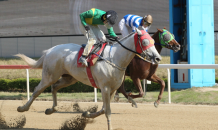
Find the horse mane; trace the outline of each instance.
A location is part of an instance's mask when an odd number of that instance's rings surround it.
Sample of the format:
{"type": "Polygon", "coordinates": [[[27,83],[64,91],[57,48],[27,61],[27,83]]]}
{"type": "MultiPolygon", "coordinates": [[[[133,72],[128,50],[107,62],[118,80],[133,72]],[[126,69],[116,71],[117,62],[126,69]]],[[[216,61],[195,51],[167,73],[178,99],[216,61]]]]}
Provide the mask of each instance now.
{"type": "MultiPolygon", "coordinates": [[[[135,34],[135,32],[131,32],[131,33],[124,37],[119,40],[121,42],[127,39],[134,34],[135,34]]],[[[117,44],[117,42],[112,43],[115,45],[117,44]]],[[[118,44],[118,45],[119,45],[120,44],[118,44]]]]}
{"type": "Polygon", "coordinates": [[[156,31],[158,32],[155,32],[152,36],[153,39],[157,37],[158,35],[159,30],[156,31]]]}

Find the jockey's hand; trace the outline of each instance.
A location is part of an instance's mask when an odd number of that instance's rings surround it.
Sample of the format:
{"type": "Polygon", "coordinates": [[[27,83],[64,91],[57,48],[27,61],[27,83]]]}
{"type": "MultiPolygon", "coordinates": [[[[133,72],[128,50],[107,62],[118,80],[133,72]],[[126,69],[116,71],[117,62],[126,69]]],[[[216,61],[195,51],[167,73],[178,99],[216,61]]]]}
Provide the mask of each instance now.
{"type": "Polygon", "coordinates": [[[117,36],[113,39],[117,40],[121,39],[117,36]]]}
{"type": "Polygon", "coordinates": [[[90,29],[90,27],[86,25],[85,28],[86,31],[89,31],[90,29]]]}
{"type": "Polygon", "coordinates": [[[119,39],[119,37],[118,36],[114,37],[107,35],[106,34],[106,38],[112,41],[120,40],[119,39]]]}

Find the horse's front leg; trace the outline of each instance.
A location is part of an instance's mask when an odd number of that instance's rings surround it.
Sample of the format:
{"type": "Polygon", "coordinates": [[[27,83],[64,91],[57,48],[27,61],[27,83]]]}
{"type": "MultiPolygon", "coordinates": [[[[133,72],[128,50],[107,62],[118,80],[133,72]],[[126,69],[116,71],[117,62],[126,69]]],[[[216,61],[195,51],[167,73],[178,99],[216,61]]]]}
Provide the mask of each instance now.
{"type": "Polygon", "coordinates": [[[114,92],[111,92],[111,87],[103,87],[105,88],[101,89],[102,97],[104,106],[103,104],[105,112],[106,119],[107,117],[108,130],[112,130],[111,118],[111,114],[110,103],[111,99],[114,95],[114,92]]]}
{"type": "Polygon", "coordinates": [[[128,94],[128,96],[132,97],[134,100],[134,98],[143,97],[144,92],[143,91],[141,84],[141,82],[139,78],[132,78],[133,81],[135,86],[139,92],[139,94],[138,95],[134,95],[131,93],[128,94]]]}
{"type": "Polygon", "coordinates": [[[62,88],[66,87],[73,84],[77,82],[77,80],[76,80],[71,76],[66,74],[61,76],[63,77],[56,82],[56,83],[51,86],[53,100],[53,104],[52,108],[50,108],[46,109],[45,114],[48,115],[53,113],[59,109],[55,106],[57,106],[57,91],[62,88]]]}
{"type": "Polygon", "coordinates": [[[155,82],[161,85],[160,94],[159,92],[158,100],[154,102],[154,106],[157,107],[158,107],[159,104],[161,99],[162,99],[162,95],[164,91],[165,87],[165,82],[157,76],[156,75],[155,73],[154,75],[152,75],[151,79],[147,79],[153,82],[155,82]]]}

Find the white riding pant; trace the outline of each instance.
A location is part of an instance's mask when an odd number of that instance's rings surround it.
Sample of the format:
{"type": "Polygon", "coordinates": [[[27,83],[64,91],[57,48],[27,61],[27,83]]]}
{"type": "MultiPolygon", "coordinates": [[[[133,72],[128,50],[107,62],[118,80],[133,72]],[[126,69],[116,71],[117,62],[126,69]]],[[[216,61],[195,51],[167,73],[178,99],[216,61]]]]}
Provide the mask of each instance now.
{"type": "Polygon", "coordinates": [[[80,27],[81,31],[86,37],[88,41],[87,40],[87,44],[82,55],[84,56],[88,56],[89,52],[90,52],[93,45],[99,42],[105,42],[106,40],[106,38],[104,34],[100,29],[98,25],[91,25],[87,24],[90,28],[90,30],[87,34],[87,30],[86,32],[84,25],[83,27],[82,23],[80,23],[80,27]]]}
{"type": "Polygon", "coordinates": [[[122,37],[124,37],[131,33],[132,32],[132,28],[127,26],[125,23],[125,19],[124,18],[122,19],[121,20],[118,25],[121,33],[122,35],[122,37]]]}

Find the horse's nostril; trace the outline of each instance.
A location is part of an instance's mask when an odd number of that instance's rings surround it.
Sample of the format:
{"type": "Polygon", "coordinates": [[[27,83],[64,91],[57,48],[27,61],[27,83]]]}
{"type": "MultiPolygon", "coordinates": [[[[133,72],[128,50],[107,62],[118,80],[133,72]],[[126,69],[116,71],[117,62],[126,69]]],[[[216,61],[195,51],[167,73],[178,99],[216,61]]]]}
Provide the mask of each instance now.
{"type": "Polygon", "coordinates": [[[160,58],[156,58],[154,59],[158,62],[162,60],[160,58]]]}

